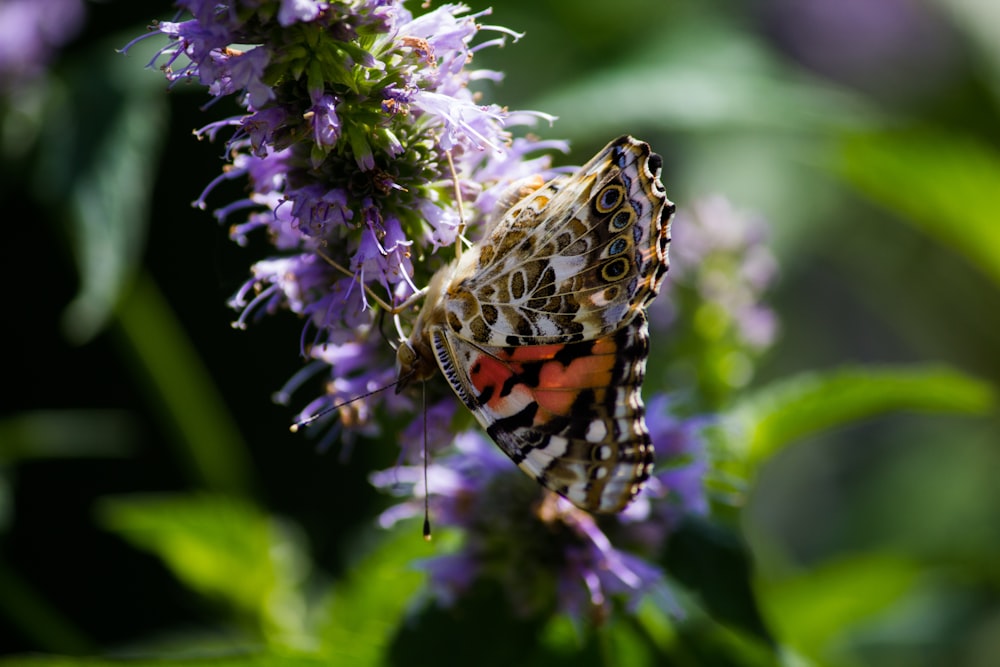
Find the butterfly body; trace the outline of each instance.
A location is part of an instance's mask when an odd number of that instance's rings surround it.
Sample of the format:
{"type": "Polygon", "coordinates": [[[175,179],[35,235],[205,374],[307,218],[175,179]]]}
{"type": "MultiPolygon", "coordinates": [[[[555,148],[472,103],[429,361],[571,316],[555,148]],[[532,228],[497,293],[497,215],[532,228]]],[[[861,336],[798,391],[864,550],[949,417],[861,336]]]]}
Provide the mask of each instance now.
{"type": "Polygon", "coordinates": [[[649,347],[645,308],[656,295],[668,265],[669,224],[674,209],[658,179],[662,161],[645,143],[624,136],[609,144],[575,174],[539,185],[513,204],[486,231],[484,239],[433,277],[411,335],[398,349],[399,389],[411,382],[427,379],[439,370],[496,444],[527,474],[589,512],[617,512],[636,496],[652,469],[653,456],[640,391],[649,347]]]}

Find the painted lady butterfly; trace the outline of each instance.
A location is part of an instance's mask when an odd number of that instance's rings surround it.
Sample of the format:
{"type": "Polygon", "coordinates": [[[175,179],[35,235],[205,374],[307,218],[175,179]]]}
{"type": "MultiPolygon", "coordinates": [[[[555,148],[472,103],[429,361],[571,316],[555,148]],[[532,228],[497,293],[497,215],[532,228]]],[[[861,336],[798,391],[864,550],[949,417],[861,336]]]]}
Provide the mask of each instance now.
{"type": "Polygon", "coordinates": [[[653,452],[640,393],[649,346],[646,307],[657,293],[668,266],[669,226],[675,207],[667,198],[660,177],[662,159],[645,143],[626,136],[611,142],[576,173],[538,186],[514,204],[487,229],[483,240],[433,276],[409,340],[402,343],[397,352],[398,392],[409,383],[428,379],[439,368],[457,395],[502,450],[530,476],[584,510],[604,513],[619,512],[637,495],[653,468],[653,452]]]}

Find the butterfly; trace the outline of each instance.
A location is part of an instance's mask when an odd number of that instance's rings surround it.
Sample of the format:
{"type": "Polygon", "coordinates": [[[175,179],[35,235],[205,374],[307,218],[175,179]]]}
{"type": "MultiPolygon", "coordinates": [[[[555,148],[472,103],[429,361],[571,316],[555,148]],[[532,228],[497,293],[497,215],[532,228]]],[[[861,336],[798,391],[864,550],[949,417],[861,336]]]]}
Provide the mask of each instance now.
{"type": "Polygon", "coordinates": [[[645,143],[625,135],[611,142],[575,173],[533,187],[486,228],[483,239],[433,276],[410,335],[397,349],[398,392],[412,382],[430,379],[439,369],[461,401],[500,448],[529,476],[588,512],[613,513],[624,509],[642,488],[653,468],[653,449],[645,421],[641,390],[649,346],[646,307],[657,294],[668,267],[669,226],[675,209],[660,180],[662,159],[645,143]]]}

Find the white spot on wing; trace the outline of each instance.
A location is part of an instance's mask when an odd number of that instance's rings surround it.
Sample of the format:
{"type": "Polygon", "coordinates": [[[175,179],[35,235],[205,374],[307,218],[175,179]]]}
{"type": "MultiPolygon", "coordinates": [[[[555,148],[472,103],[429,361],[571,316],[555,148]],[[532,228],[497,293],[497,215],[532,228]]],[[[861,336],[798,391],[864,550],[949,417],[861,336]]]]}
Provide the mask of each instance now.
{"type": "Polygon", "coordinates": [[[562,255],[556,255],[549,258],[549,264],[555,274],[557,282],[561,282],[569,279],[577,275],[585,268],[583,258],[579,257],[562,255]]]}
{"type": "Polygon", "coordinates": [[[529,470],[537,477],[550,465],[552,461],[565,455],[568,449],[569,441],[565,438],[558,436],[552,436],[547,444],[543,447],[537,448],[529,451],[521,465],[529,470]]]}
{"type": "Polygon", "coordinates": [[[538,333],[544,336],[561,336],[564,332],[553,319],[543,317],[539,319],[534,323],[538,333]]]}
{"type": "Polygon", "coordinates": [[[547,444],[543,447],[533,450],[532,454],[537,454],[545,457],[549,460],[561,457],[565,455],[568,449],[569,443],[568,439],[560,436],[552,436],[547,444]]]}
{"type": "Polygon", "coordinates": [[[579,506],[585,506],[587,500],[587,485],[583,484],[573,484],[569,486],[566,494],[567,498],[579,506]]]}
{"type": "Polygon", "coordinates": [[[600,420],[593,420],[588,426],[585,436],[586,442],[596,443],[604,441],[608,434],[606,422],[600,420]]]}

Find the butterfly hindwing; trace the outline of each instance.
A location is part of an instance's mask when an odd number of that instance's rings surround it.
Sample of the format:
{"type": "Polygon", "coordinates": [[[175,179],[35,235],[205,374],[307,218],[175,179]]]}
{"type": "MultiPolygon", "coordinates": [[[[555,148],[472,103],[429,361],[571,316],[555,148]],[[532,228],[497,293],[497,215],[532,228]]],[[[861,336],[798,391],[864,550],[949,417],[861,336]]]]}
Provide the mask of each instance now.
{"type": "Polygon", "coordinates": [[[508,456],[532,478],[587,510],[614,513],[627,505],[648,477],[652,466],[652,449],[644,420],[644,409],[640,392],[648,349],[648,333],[644,314],[640,314],[628,325],[608,336],[578,343],[500,348],[476,345],[443,330],[433,336],[433,346],[450,385],[492,438],[508,456]]]}

